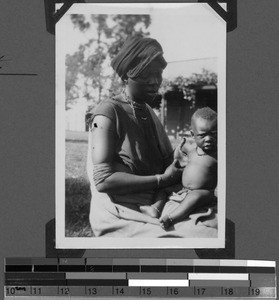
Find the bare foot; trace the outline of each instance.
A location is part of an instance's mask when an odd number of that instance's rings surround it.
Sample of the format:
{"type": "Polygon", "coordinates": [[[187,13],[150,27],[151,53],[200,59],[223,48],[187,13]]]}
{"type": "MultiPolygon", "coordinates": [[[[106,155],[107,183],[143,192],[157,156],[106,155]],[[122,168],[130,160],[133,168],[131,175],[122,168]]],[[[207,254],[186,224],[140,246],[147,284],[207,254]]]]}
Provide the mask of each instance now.
{"type": "Polygon", "coordinates": [[[161,225],[161,227],[165,228],[163,229],[168,229],[173,223],[172,217],[171,219],[169,215],[165,215],[159,219],[159,221],[161,225]]]}
{"type": "Polygon", "coordinates": [[[150,206],[140,206],[140,211],[144,214],[149,216],[153,218],[158,218],[159,214],[159,213],[154,207],[150,206]]]}

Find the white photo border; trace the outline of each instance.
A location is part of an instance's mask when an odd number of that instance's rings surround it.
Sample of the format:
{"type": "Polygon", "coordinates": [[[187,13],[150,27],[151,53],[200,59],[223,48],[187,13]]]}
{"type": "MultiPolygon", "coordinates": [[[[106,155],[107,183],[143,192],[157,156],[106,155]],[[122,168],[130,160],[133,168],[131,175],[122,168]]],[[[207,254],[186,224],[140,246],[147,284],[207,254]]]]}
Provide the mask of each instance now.
{"type": "Polygon", "coordinates": [[[218,108],[218,214],[218,238],[170,238],[151,238],[117,238],[95,237],[65,237],[65,56],[66,50],[63,43],[63,32],[65,27],[64,16],[56,25],[56,94],[56,163],[55,161],[56,173],[55,208],[56,222],[56,248],[61,249],[152,249],[156,248],[175,249],[216,248],[225,248],[226,199],[226,22],[206,3],[109,3],[88,3],[84,4],[75,4],[67,11],[66,15],[77,14],[149,14],[150,10],[154,10],[158,8],[168,10],[177,8],[188,5],[199,5],[203,10],[205,9],[216,18],[216,22],[220,22],[222,29],[220,32],[220,43],[215,47],[218,47],[218,54],[217,58],[218,88],[217,102],[218,108]]]}

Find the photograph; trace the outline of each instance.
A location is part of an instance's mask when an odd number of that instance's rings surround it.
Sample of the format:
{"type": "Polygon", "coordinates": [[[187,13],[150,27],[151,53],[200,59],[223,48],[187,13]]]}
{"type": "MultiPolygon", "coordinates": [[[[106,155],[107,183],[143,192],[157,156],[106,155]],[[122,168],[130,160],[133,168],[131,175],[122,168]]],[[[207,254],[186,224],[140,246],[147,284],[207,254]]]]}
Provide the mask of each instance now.
{"type": "Polygon", "coordinates": [[[74,298],[126,296],[177,297],[198,297],[201,291],[194,275],[199,275],[207,298],[230,296],[276,299],[279,270],[279,240],[278,163],[279,145],[278,141],[279,57],[278,52],[279,0],[212,1],[188,0],[178,3],[169,0],[143,3],[105,3],[101,0],[27,0],[0,1],[1,31],[0,71],[1,117],[1,243],[0,252],[2,268],[0,279],[4,297],[53,298],[68,295],[74,298]],[[212,289],[205,286],[204,271],[211,271],[211,279],[223,272],[229,280],[212,289]],[[177,288],[171,280],[183,276],[189,281],[177,288]],[[237,270],[242,272],[243,280],[232,281],[231,274],[237,270]],[[113,279],[121,275],[120,283],[113,279]],[[143,281],[140,275],[149,275],[143,281]],[[134,279],[141,280],[136,287],[134,279]],[[58,275],[65,279],[56,281],[58,275]]]}
{"type": "Polygon", "coordinates": [[[56,248],[61,249],[166,249],[225,248],[226,198],[226,22],[206,3],[88,3],[73,5],[56,25],[55,41],[56,133],[55,139],[56,155],[55,163],[56,183],[55,194],[56,248]]]}

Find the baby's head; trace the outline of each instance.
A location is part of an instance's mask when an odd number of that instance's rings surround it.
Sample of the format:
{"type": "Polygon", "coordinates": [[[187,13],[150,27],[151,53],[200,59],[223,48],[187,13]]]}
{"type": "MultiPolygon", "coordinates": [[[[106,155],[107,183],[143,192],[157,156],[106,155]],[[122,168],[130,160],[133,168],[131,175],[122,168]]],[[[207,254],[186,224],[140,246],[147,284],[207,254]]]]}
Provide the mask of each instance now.
{"type": "Polygon", "coordinates": [[[206,153],[216,152],[217,148],[217,113],[209,107],[204,107],[199,109],[192,115],[191,122],[191,133],[194,138],[197,145],[200,148],[206,153]]]}

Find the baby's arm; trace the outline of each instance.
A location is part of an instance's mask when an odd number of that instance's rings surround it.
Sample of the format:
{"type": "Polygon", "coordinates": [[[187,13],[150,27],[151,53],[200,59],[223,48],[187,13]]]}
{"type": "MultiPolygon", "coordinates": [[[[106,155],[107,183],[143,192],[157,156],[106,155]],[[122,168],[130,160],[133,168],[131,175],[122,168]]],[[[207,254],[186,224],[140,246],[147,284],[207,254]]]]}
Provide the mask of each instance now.
{"type": "Polygon", "coordinates": [[[168,193],[167,189],[161,189],[157,190],[154,196],[154,203],[150,206],[140,206],[140,209],[142,213],[151,216],[149,217],[157,218],[161,216],[161,213],[168,198],[168,193]]]}
{"type": "Polygon", "coordinates": [[[195,144],[191,139],[191,138],[186,140],[186,138],[184,137],[181,143],[176,148],[174,152],[174,160],[178,161],[180,166],[180,167],[184,168],[187,164],[189,159],[189,155],[195,148],[195,144]]]}
{"type": "Polygon", "coordinates": [[[187,160],[187,153],[184,152],[186,151],[183,151],[184,146],[186,142],[186,138],[183,138],[181,143],[175,148],[174,155],[174,160],[178,161],[180,166],[181,167],[185,167],[187,160]]]}

